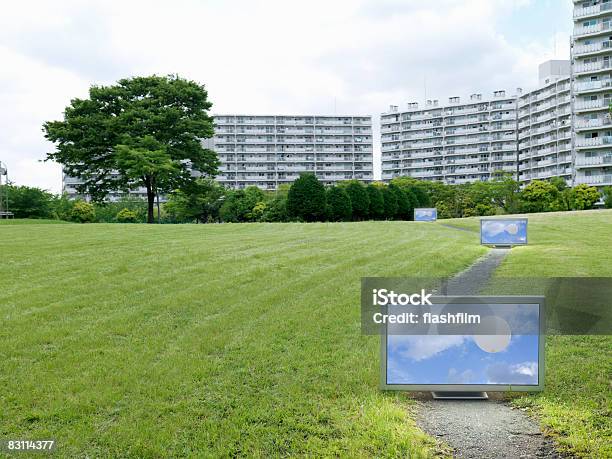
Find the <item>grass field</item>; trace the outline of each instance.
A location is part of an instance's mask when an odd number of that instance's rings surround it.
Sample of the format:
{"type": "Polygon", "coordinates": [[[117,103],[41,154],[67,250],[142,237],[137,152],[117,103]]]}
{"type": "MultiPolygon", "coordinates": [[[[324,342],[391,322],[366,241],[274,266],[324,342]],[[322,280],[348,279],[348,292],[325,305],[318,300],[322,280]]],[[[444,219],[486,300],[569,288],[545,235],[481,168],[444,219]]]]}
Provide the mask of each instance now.
{"type": "MultiPolygon", "coordinates": [[[[0,404],[0,438],[56,438],[59,456],[251,456],[298,455],[364,457],[422,456],[441,452],[440,447],[416,428],[412,416],[414,404],[407,395],[381,393],[378,389],[378,338],[360,336],[359,283],[361,276],[439,276],[455,274],[486,252],[474,234],[445,228],[437,224],[374,222],[335,224],[148,225],[18,225],[0,225],[0,319],[0,404]]],[[[513,402],[530,408],[561,436],[561,443],[579,453],[593,456],[609,451],[610,427],[610,338],[557,337],[548,340],[547,390],[543,395],[520,397],[513,402]]],[[[612,212],[530,216],[530,246],[514,249],[500,271],[521,273],[536,260],[538,275],[611,275],[612,212]],[[572,231],[560,232],[550,218],[567,225],[572,231]]],[[[477,228],[477,219],[446,222],[477,228]]]]}
{"type": "Polygon", "coordinates": [[[57,438],[59,456],[179,456],[203,451],[210,456],[234,455],[261,456],[298,454],[360,456],[418,455],[437,446],[417,430],[409,414],[413,406],[406,396],[382,394],[378,389],[378,338],[360,336],[359,305],[360,276],[449,274],[461,270],[486,250],[469,242],[470,234],[429,225],[393,222],[387,223],[328,224],[161,225],[11,225],[0,227],[0,250],[4,261],[0,269],[0,359],[2,366],[0,373],[0,437],[57,438]]]}

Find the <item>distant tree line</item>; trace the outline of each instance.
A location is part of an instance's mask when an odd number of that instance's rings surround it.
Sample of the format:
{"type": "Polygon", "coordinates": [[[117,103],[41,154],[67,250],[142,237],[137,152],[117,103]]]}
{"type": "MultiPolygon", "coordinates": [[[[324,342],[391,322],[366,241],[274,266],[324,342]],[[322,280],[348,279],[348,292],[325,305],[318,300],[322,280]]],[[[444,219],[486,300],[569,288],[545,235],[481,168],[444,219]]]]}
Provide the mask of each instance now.
{"type": "MultiPolygon", "coordinates": [[[[224,188],[212,179],[200,178],[168,195],[168,199],[161,207],[156,219],[163,223],[264,222],[319,221],[412,220],[414,207],[436,207],[440,219],[508,214],[592,209],[601,197],[596,188],[583,184],[568,188],[563,179],[553,178],[548,181],[532,181],[523,188],[509,175],[501,175],[490,181],[456,185],[447,185],[439,182],[418,180],[408,177],[396,177],[387,184],[376,182],[367,185],[353,179],[326,187],[312,174],[303,174],[290,185],[282,185],[276,191],[265,191],[254,186],[236,190],[224,188]]],[[[16,218],[45,218],[78,222],[141,223],[148,221],[150,210],[145,200],[127,196],[116,201],[90,202],[69,199],[64,195],[56,195],[33,187],[6,185],[10,208],[16,218]]],[[[602,190],[605,207],[612,208],[612,186],[602,190]]]]}

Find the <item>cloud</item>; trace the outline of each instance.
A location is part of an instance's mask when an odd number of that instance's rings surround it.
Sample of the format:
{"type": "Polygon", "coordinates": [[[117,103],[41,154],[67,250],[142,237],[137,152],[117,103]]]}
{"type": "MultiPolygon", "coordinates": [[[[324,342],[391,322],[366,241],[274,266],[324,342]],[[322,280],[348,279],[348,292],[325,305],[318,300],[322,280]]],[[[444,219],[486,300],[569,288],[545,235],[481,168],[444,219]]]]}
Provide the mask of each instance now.
{"type": "Polygon", "coordinates": [[[524,362],[522,363],[509,365],[505,363],[498,363],[490,365],[486,368],[486,372],[489,384],[513,384],[536,385],[538,382],[538,362],[524,362]]]}
{"type": "MultiPolygon", "coordinates": [[[[8,163],[14,181],[59,190],[58,167],[48,164],[35,173],[29,167],[49,150],[39,127],[46,120],[59,118],[71,98],[85,95],[89,84],[107,84],[127,75],[176,73],[206,84],[215,113],[356,113],[377,115],[389,105],[427,98],[439,98],[481,92],[487,94],[497,89],[534,86],[537,81],[537,64],[551,56],[553,33],[542,36],[542,20],[527,28],[519,22],[502,32],[498,24],[516,15],[537,16],[538,2],[503,0],[437,0],[433,2],[409,2],[398,0],[363,0],[292,2],[277,0],[195,1],[96,1],[85,4],[74,0],[57,0],[53,2],[11,2],[4,5],[0,21],[0,130],[0,159],[8,163]]],[[[557,44],[568,43],[567,33],[559,31],[572,26],[569,14],[557,30],[557,44]]],[[[375,167],[378,172],[379,146],[375,147],[375,167]]],[[[570,54],[563,48],[558,55],[570,54]]]]}
{"type": "Polygon", "coordinates": [[[425,336],[393,335],[388,337],[388,343],[392,351],[396,352],[402,357],[417,361],[428,359],[441,353],[451,348],[463,345],[467,339],[472,339],[465,336],[453,335],[429,335],[425,336]]]}

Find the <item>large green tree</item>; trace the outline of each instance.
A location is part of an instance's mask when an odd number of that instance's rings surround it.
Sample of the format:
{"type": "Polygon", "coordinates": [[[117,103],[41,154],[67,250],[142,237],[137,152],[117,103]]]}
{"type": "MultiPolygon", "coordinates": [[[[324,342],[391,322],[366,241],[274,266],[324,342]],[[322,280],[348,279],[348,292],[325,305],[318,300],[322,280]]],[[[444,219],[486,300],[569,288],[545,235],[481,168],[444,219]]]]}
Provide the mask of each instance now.
{"type": "Polygon", "coordinates": [[[303,173],[293,183],[288,193],[287,202],[287,212],[290,217],[298,218],[307,222],[320,221],[324,219],[326,215],[326,192],[322,183],[311,173],[303,173]]]}
{"type": "Polygon", "coordinates": [[[215,176],[219,164],[216,154],[202,146],[202,139],[213,137],[213,119],[207,112],[211,108],[206,89],[197,83],[174,76],[154,76],[120,79],[114,86],[91,86],[88,99],[74,98],[65,110],[63,120],[46,122],[43,127],[46,138],[56,144],[56,151],[47,154],[47,159],[60,163],[68,175],[81,178],[84,182],[76,188],[78,192],[89,195],[93,201],[102,201],[111,192],[145,187],[147,194],[148,222],[152,224],[155,195],[185,187],[195,181],[197,175],[215,176]]]}

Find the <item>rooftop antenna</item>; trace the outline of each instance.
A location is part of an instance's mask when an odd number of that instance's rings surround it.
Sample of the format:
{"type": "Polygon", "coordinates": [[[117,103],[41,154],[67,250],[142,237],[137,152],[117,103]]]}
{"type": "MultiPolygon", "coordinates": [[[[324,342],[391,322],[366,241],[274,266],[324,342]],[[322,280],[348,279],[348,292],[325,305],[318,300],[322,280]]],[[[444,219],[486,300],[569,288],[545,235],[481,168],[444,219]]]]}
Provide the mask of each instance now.
{"type": "Polygon", "coordinates": [[[424,83],[424,99],[426,102],[427,98],[427,79],[425,74],[423,79],[424,83]]]}
{"type": "Polygon", "coordinates": [[[337,115],[337,99],[334,95],[334,115],[337,115]]]}

